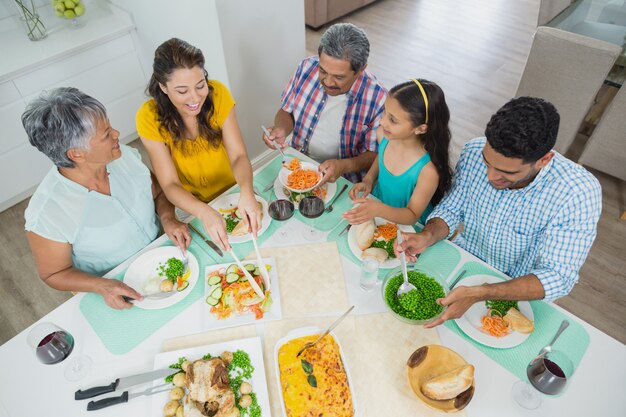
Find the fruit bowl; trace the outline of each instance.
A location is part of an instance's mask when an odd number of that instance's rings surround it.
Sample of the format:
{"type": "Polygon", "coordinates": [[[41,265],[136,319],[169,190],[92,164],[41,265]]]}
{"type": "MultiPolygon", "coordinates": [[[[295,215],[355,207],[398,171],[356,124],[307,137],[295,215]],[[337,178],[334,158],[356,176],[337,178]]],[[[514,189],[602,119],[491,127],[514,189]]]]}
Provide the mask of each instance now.
{"type": "Polygon", "coordinates": [[[393,316],[404,322],[417,325],[422,325],[431,321],[437,318],[445,311],[445,307],[440,306],[434,302],[437,298],[441,298],[447,295],[449,291],[444,277],[436,271],[427,270],[420,266],[414,266],[408,265],[409,282],[416,286],[417,292],[402,302],[397,298],[397,290],[403,282],[402,266],[393,269],[386,275],[381,286],[382,292],[382,296],[386,306],[393,316]]]}

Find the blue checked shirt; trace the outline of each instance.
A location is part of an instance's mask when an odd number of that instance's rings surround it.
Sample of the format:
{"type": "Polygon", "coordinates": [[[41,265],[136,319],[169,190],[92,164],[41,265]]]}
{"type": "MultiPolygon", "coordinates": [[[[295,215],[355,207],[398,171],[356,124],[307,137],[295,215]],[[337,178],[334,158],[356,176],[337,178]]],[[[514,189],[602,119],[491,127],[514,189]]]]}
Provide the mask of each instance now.
{"type": "Polygon", "coordinates": [[[465,229],[455,243],[499,270],[512,277],[535,274],[543,285],[546,301],[552,301],[568,294],[578,280],[578,274],[595,239],[602,201],[600,184],[591,173],[556,152],[552,159],[529,185],[523,188],[498,190],[490,185],[487,178],[487,169],[481,153],[487,139],[479,138],[467,143],[458,162],[451,190],[430,215],[428,219],[438,217],[445,221],[452,232],[463,222],[465,229]]]}
{"type": "MultiPolygon", "coordinates": [[[[340,159],[355,157],[369,150],[376,153],[378,147],[375,130],[379,123],[384,107],[387,92],[374,76],[365,70],[361,77],[357,78],[351,88],[347,93],[347,108],[339,134],[340,138],[340,159]]],[[[301,62],[282,94],[282,110],[292,114],[294,121],[294,127],[292,139],[292,146],[307,155],[310,140],[328,97],[320,83],[318,76],[319,58],[314,56],[305,59],[301,62]]],[[[349,173],[344,176],[352,182],[361,180],[366,171],[358,173],[349,173]]]]}

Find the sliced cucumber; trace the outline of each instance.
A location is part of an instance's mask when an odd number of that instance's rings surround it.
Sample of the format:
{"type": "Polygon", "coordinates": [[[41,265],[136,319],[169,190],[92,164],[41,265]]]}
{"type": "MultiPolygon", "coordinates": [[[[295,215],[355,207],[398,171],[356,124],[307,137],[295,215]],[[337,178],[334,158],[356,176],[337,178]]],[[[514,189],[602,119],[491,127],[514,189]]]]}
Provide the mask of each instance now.
{"type": "Polygon", "coordinates": [[[235,282],[239,279],[239,275],[236,273],[229,273],[226,275],[226,279],[227,283],[231,283],[235,282]]]}
{"type": "Polygon", "coordinates": [[[239,269],[237,265],[235,264],[231,264],[226,270],[226,274],[235,273],[237,273],[239,269]]]}
{"type": "Polygon", "coordinates": [[[207,304],[213,306],[217,305],[219,303],[219,299],[216,299],[210,296],[208,296],[205,301],[206,301],[207,304]]]}
{"type": "Polygon", "coordinates": [[[250,272],[254,271],[257,267],[253,264],[245,264],[244,266],[247,271],[250,272]]]}
{"type": "Polygon", "coordinates": [[[260,276],[260,269],[257,267],[255,267],[253,272],[253,276],[260,276]]]}
{"type": "Polygon", "coordinates": [[[221,288],[221,284],[217,284],[210,286],[208,291],[207,294],[212,294],[217,288],[221,288]]]}
{"type": "Polygon", "coordinates": [[[221,287],[217,287],[211,292],[210,296],[215,299],[220,299],[222,295],[222,289],[221,287]]]}
{"type": "Polygon", "coordinates": [[[211,285],[215,285],[221,282],[221,277],[217,275],[213,275],[208,278],[208,284],[211,285]]]}
{"type": "Polygon", "coordinates": [[[239,209],[236,209],[234,213],[234,215],[237,217],[235,218],[242,219],[242,217],[239,209]]]}
{"type": "Polygon", "coordinates": [[[187,281],[183,281],[181,286],[177,288],[177,291],[180,292],[184,290],[189,286],[189,282],[187,281]]]}

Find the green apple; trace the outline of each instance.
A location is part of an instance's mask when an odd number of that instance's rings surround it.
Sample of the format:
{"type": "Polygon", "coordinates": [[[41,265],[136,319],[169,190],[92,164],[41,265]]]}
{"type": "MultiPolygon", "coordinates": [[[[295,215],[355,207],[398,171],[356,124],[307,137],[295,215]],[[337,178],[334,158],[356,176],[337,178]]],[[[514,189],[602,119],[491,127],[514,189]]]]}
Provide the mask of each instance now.
{"type": "Polygon", "coordinates": [[[75,7],[75,3],[71,0],[65,0],[64,3],[66,9],[74,9],[75,7]]]}
{"type": "Polygon", "coordinates": [[[78,4],[74,9],[76,16],[81,16],[84,14],[85,10],[85,6],[82,4],[78,4]]]}
{"type": "Polygon", "coordinates": [[[65,10],[64,15],[65,18],[68,19],[72,19],[76,17],[76,15],[74,11],[72,10],[65,10]]]}
{"type": "Polygon", "coordinates": [[[56,10],[55,9],[55,14],[59,17],[64,17],[64,12],[56,10]]]}
{"type": "Polygon", "coordinates": [[[65,6],[63,2],[59,2],[54,5],[55,12],[58,14],[59,13],[63,14],[65,11],[65,6]]]}

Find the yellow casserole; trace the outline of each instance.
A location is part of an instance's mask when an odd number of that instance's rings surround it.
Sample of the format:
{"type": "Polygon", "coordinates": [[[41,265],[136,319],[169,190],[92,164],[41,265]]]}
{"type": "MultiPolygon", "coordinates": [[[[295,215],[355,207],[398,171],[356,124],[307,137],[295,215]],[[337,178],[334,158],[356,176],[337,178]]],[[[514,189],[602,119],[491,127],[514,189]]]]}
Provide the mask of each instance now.
{"type": "Polygon", "coordinates": [[[350,417],[354,416],[354,410],[347,375],[342,361],[338,344],[329,333],[314,346],[306,350],[299,357],[295,356],[305,343],[315,340],[320,335],[314,335],[297,338],[290,341],[280,347],[278,353],[278,361],[282,393],[287,417],[350,417]]]}

